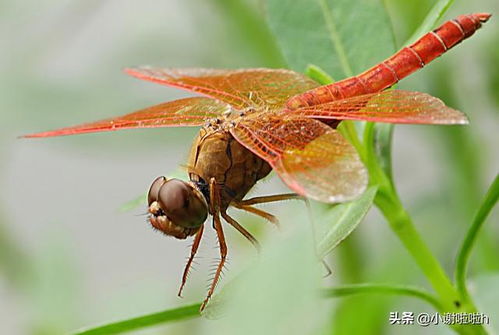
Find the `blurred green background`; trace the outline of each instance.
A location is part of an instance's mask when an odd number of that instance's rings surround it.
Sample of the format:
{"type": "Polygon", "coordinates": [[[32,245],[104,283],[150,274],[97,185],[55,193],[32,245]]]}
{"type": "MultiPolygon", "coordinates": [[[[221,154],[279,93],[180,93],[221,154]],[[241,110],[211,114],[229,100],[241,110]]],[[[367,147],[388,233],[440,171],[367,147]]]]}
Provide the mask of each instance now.
{"type": "MultiPolygon", "coordinates": [[[[189,95],[185,92],[135,80],[122,74],[122,67],[140,65],[229,68],[287,66],[265,22],[265,2],[247,0],[169,1],[1,1],[0,2],[0,127],[0,333],[5,334],[60,334],[85,326],[147,313],[199,300],[204,296],[209,270],[217,256],[213,233],[202,244],[197,271],[193,271],[183,299],[175,297],[190,242],[166,238],[147,227],[143,208],[124,213],[118,208],[144,192],[155,177],[175,171],[185,160],[195,129],[152,129],[39,140],[16,139],[20,135],[123,114],[145,106],[189,95]]],[[[265,207],[278,215],[284,225],[295,226],[282,234],[251,216],[237,216],[270,248],[269,258],[247,275],[248,292],[260,298],[249,302],[243,294],[234,308],[241,312],[230,321],[198,319],[136,332],[142,334],[280,333],[357,334],[423,334],[429,330],[418,326],[396,327],[387,325],[389,311],[433,311],[428,305],[404,297],[360,296],[331,301],[316,301],[301,284],[307,279],[320,285],[371,281],[427,285],[421,274],[375,208],[353,234],[334,253],[329,261],[334,274],[320,282],[310,251],[308,223],[301,206],[289,202],[265,207]],[[277,261],[283,265],[279,272],[274,269],[277,261]]],[[[498,171],[499,45],[499,23],[494,16],[478,34],[400,84],[400,88],[429,92],[466,113],[472,121],[469,127],[396,126],[393,153],[395,178],[402,198],[423,237],[447,269],[452,269],[457,248],[486,188],[498,171]]],[[[497,212],[482,233],[471,263],[471,288],[480,310],[491,316],[495,331],[499,332],[499,254],[499,229],[497,212]]],[[[399,46],[420,23],[434,2],[427,0],[385,0],[399,46]]],[[[229,270],[221,286],[237,275],[256,255],[244,239],[226,227],[230,247],[229,270]]],[[[499,13],[499,3],[495,0],[457,1],[444,18],[475,12],[499,13]]],[[[254,193],[260,195],[286,190],[276,177],[259,185],[254,193]]],[[[434,327],[432,333],[450,333],[445,327],[434,327]]]]}

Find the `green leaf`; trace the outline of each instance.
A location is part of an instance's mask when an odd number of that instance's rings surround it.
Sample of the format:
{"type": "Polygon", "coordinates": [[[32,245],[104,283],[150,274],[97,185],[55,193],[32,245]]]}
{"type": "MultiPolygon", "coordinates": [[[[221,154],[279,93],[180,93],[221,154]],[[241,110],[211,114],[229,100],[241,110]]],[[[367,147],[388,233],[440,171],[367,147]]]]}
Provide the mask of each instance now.
{"type": "Polygon", "coordinates": [[[306,75],[315,81],[323,85],[329,84],[335,81],[334,80],[334,79],[322,69],[318,66],[313,64],[308,64],[306,69],[305,72],[306,75]]]}
{"type": "Polygon", "coordinates": [[[288,211],[288,219],[282,223],[285,228],[281,234],[273,234],[269,235],[257,260],[247,267],[231,282],[224,286],[218,295],[221,299],[214,298],[206,307],[204,316],[220,319],[210,322],[212,332],[207,331],[203,333],[248,335],[261,334],[283,335],[292,334],[314,334],[316,329],[320,328],[327,319],[329,312],[321,303],[320,289],[321,283],[321,268],[319,259],[315,256],[311,227],[301,206],[293,206],[288,211]]]}
{"type": "Polygon", "coordinates": [[[320,257],[324,257],[330,252],[349,235],[350,235],[362,220],[367,213],[372,204],[377,191],[377,186],[372,186],[366,190],[362,196],[355,200],[350,202],[337,205],[330,209],[325,219],[325,221],[329,222],[326,234],[323,237],[318,244],[318,253],[320,257]]]}
{"type": "Polygon", "coordinates": [[[121,321],[106,324],[92,328],[78,330],[72,334],[76,335],[101,335],[116,334],[130,331],[161,324],[188,319],[200,316],[199,310],[201,305],[199,304],[190,305],[181,307],[160,312],[149,314],[121,321]]]}
{"type": "Polygon", "coordinates": [[[301,72],[305,70],[308,64],[314,64],[320,67],[336,79],[348,77],[361,72],[392,54],[394,50],[394,40],[389,19],[381,1],[365,0],[358,0],[354,4],[349,0],[267,0],[268,23],[289,65],[293,69],[301,72]]]}
{"type": "Polygon", "coordinates": [[[426,16],[424,20],[411,36],[404,44],[405,45],[415,42],[419,38],[426,33],[432,30],[440,19],[442,18],[445,13],[450,7],[455,0],[440,0],[435,4],[426,16]]]}
{"type": "Polygon", "coordinates": [[[269,67],[281,67],[285,66],[285,62],[272,37],[262,17],[257,9],[249,2],[245,0],[233,0],[229,1],[223,0],[211,0],[212,3],[217,6],[232,29],[230,35],[234,36],[238,36],[242,43],[249,44],[254,53],[258,57],[269,67]]]}
{"type": "Polygon", "coordinates": [[[459,251],[455,269],[456,282],[458,289],[463,296],[468,296],[466,285],[466,272],[469,258],[474,244],[477,238],[479,232],[485,221],[485,220],[499,200],[499,175],[496,176],[485,197],[478,211],[475,216],[471,226],[468,231],[459,251]]]}

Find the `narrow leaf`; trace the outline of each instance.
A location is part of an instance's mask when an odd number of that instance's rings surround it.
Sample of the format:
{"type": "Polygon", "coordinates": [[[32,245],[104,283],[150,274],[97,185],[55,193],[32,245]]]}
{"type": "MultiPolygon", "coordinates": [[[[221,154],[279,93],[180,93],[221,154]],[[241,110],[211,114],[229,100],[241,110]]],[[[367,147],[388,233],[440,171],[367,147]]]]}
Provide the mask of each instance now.
{"type": "Polygon", "coordinates": [[[434,5],[420,25],[406,42],[404,45],[406,45],[414,42],[420,37],[434,28],[437,23],[443,16],[455,0],[440,0],[434,5]]]}
{"type": "Polygon", "coordinates": [[[355,200],[350,202],[337,205],[330,209],[328,214],[325,219],[329,222],[326,234],[323,237],[318,244],[318,254],[322,257],[326,256],[330,252],[349,235],[350,235],[362,220],[367,213],[372,204],[377,191],[377,186],[372,186],[366,190],[362,196],[355,200]]]}
{"type": "Polygon", "coordinates": [[[73,333],[73,335],[104,335],[117,334],[143,328],[175,321],[183,320],[200,316],[199,310],[200,308],[200,304],[194,304],[192,305],[185,306],[156,313],[149,314],[121,321],[106,324],[97,327],[79,330],[73,333]]]}
{"type": "Polygon", "coordinates": [[[485,220],[499,200],[499,175],[496,176],[475,216],[473,221],[460,248],[456,264],[456,269],[455,274],[456,278],[456,282],[458,289],[463,295],[467,296],[466,279],[466,272],[469,258],[479,232],[485,221],[485,220]]]}
{"type": "Polygon", "coordinates": [[[345,285],[326,289],[323,289],[322,292],[325,297],[340,297],[358,294],[390,294],[410,296],[422,299],[432,305],[438,310],[441,311],[442,307],[440,303],[436,297],[423,289],[404,285],[383,284],[369,283],[345,285]]]}
{"type": "Polygon", "coordinates": [[[335,81],[334,80],[334,79],[322,69],[318,66],[313,64],[309,64],[306,69],[305,72],[306,75],[315,81],[323,85],[329,84],[335,81]]]}

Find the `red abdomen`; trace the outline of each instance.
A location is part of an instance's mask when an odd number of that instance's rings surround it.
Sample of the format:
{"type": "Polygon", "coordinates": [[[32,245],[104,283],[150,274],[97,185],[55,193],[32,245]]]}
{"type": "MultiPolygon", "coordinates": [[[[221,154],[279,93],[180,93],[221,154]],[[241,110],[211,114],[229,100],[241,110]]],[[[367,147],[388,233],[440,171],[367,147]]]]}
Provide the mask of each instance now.
{"type": "Polygon", "coordinates": [[[470,36],[485,22],[492,16],[487,13],[476,13],[478,14],[462,15],[453,20],[448,21],[433,31],[426,34],[410,46],[405,47],[389,58],[357,76],[351,77],[338,82],[313,89],[292,98],[287,102],[287,107],[292,109],[319,104],[359,95],[378,92],[392,86],[405,77],[421,68],[454,46],[470,36]]]}

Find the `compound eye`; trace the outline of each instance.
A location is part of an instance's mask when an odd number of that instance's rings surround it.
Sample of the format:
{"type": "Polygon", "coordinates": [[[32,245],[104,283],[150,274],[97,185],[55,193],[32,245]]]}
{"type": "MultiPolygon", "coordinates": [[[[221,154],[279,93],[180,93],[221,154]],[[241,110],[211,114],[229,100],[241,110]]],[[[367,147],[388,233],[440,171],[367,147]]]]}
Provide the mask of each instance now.
{"type": "Polygon", "coordinates": [[[148,204],[149,206],[154,202],[158,200],[158,194],[161,187],[166,183],[167,179],[163,176],[156,178],[153,182],[149,190],[148,195],[148,204]]]}
{"type": "Polygon", "coordinates": [[[188,207],[189,196],[190,194],[190,189],[186,182],[176,179],[171,179],[161,185],[158,191],[157,200],[160,206],[165,212],[170,213],[175,213],[180,211],[184,208],[188,207]]]}
{"type": "Polygon", "coordinates": [[[208,211],[206,202],[200,192],[196,190],[189,184],[183,181],[176,179],[170,179],[163,184],[159,190],[158,195],[158,202],[160,207],[174,224],[180,226],[187,228],[193,228],[198,227],[203,224],[207,216],[208,211]]]}

